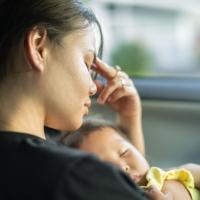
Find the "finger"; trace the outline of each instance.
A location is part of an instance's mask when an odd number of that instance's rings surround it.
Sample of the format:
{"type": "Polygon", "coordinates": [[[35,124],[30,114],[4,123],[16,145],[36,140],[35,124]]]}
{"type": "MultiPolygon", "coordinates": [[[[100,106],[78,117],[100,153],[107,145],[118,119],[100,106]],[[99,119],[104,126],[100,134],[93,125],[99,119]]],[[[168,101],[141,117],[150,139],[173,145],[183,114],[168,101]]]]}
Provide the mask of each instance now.
{"type": "Polygon", "coordinates": [[[122,86],[133,87],[135,88],[132,80],[128,78],[129,79],[122,77],[119,76],[120,81],[121,79],[122,85],[122,86]]]}
{"type": "Polygon", "coordinates": [[[129,78],[128,74],[123,71],[118,71],[118,76],[124,78],[129,79],[129,78]]]}
{"type": "Polygon", "coordinates": [[[108,98],[107,102],[109,103],[113,103],[124,97],[130,96],[134,96],[137,95],[136,90],[135,92],[132,88],[128,87],[122,87],[118,89],[113,92],[108,98]]]}
{"type": "Polygon", "coordinates": [[[110,79],[114,78],[115,77],[117,72],[115,68],[111,67],[98,58],[96,58],[96,62],[95,65],[93,65],[92,69],[105,78],[109,80],[110,79]]]}
{"type": "Polygon", "coordinates": [[[97,100],[98,103],[103,104],[107,101],[108,97],[118,88],[121,87],[121,82],[116,79],[113,79],[102,91],[99,96],[97,100]]]}
{"type": "MultiPolygon", "coordinates": [[[[108,81],[108,85],[103,89],[98,99],[98,101],[100,104],[104,104],[109,98],[110,100],[110,95],[111,97],[113,93],[117,93],[117,91],[122,91],[118,94],[121,95],[118,97],[117,95],[115,98],[121,98],[123,96],[129,96],[127,95],[133,96],[138,93],[137,92],[136,88],[133,86],[133,82],[129,79],[120,77],[117,75],[115,78],[110,81],[108,81]],[[122,90],[119,90],[120,89],[122,90]]],[[[116,101],[116,99],[114,99],[112,102],[116,101]]]]}
{"type": "Polygon", "coordinates": [[[104,88],[105,86],[98,80],[93,81],[95,82],[97,89],[97,90],[96,94],[100,94],[104,88]]]}

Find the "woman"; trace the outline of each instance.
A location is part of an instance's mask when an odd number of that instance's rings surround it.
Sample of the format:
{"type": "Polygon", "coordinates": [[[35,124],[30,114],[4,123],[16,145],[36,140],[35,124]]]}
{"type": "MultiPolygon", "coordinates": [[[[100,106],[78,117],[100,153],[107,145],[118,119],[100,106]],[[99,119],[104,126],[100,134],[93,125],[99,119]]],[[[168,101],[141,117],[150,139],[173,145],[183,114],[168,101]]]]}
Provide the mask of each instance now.
{"type": "MultiPolygon", "coordinates": [[[[46,141],[43,126],[48,126],[61,130],[76,130],[82,123],[83,116],[87,114],[91,103],[90,98],[96,91],[96,86],[92,80],[89,71],[95,61],[96,49],[95,28],[99,24],[92,12],[77,0],[23,0],[19,1],[9,0],[1,0],[0,5],[0,18],[1,22],[0,43],[0,97],[0,155],[1,159],[0,172],[0,199],[38,199],[58,200],[69,199],[83,200],[98,199],[121,199],[125,200],[140,199],[146,199],[144,193],[124,174],[112,166],[103,163],[90,155],[71,150],[57,144],[46,141]]],[[[171,199],[158,192],[149,192],[157,199],[171,199]]]]}

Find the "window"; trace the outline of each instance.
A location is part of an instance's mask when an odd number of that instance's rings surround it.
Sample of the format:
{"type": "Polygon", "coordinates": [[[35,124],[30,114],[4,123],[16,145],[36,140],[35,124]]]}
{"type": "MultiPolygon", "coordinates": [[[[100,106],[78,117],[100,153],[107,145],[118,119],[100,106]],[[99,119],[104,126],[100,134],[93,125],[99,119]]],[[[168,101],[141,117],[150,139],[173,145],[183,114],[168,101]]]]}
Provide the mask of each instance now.
{"type": "Polygon", "coordinates": [[[131,0],[120,0],[116,1],[112,0],[94,0],[89,2],[97,14],[101,23],[105,37],[105,59],[110,63],[114,65],[117,64],[123,66],[123,68],[129,75],[142,76],[195,76],[200,77],[200,28],[200,3],[197,1],[187,0],[183,1],[175,0],[164,1],[152,0],[145,1],[131,0]]]}
{"type": "MultiPolygon", "coordinates": [[[[151,164],[163,167],[167,167],[179,165],[188,162],[200,162],[198,150],[200,141],[200,137],[199,133],[200,127],[199,123],[200,115],[200,2],[197,0],[170,0],[166,1],[156,0],[92,0],[88,2],[94,10],[98,17],[102,26],[105,39],[104,60],[113,65],[119,65],[132,77],[142,99],[143,113],[143,125],[146,144],[147,159],[151,164]]],[[[99,113],[106,118],[113,120],[115,116],[105,107],[103,108],[97,104],[93,109],[95,113],[99,113]]]]}

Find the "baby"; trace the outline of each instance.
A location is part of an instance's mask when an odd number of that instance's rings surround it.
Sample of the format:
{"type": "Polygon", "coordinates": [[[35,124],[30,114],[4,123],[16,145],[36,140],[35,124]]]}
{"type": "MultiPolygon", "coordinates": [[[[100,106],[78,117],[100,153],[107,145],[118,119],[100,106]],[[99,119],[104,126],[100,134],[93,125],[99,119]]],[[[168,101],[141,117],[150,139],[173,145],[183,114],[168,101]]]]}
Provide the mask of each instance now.
{"type": "Polygon", "coordinates": [[[103,120],[98,119],[90,121],[84,123],[81,128],[74,133],[70,134],[63,135],[63,136],[60,140],[60,142],[66,145],[71,147],[80,149],[84,151],[92,153],[96,155],[103,160],[110,162],[118,166],[130,176],[136,182],[140,182],[148,170],[149,166],[146,160],[143,156],[135,147],[135,146],[130,143],[126,137],[118,127],[111,124],[103,120]]]}
{"type": "Polygon", "coordinates": [[[80,149],[84,151],[92,153],[96,155],[103,160],[110,162],[118,166],[126,173],[136,182],[141,186],[145,187],[149,187],[150,185],[155,184],[164,192],[172,192],[174,199],[189,200],[189,199],[198,200],[200,199],[200,194],[198,190],[194,186],[194,182],[192,174],[187,170],[182,168],[168,171],[166,172],[160,169],[155,167],[149,168],[148,163],[142,154],[136,149],[134,145],[129,142],[125,135],[118,127],[102,120],[94,120],[85,122],[79,130],[72,134],[67,134],[63,136],[60,140],[60,142],[66,145],[71,147],[80,149]]]}

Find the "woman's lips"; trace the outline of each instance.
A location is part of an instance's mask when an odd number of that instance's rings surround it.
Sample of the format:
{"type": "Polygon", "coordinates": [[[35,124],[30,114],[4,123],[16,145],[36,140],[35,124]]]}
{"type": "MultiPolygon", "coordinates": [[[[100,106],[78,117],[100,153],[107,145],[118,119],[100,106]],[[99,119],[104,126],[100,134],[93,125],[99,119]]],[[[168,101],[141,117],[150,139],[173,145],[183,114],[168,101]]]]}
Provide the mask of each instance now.
{"type": "Polygon", "coordinates": [[[91,101],[90,100],[88,101],[83,105],[87,108],[86,109],[85,115],[88,115],[89,113],[89,109],[91,105],[91,101]]]}
{"type": "Polygon", "coordinates": [[[85,106],[89,109],[91,105],[91,101],[89,100],[83,105],[85,106]]]}

